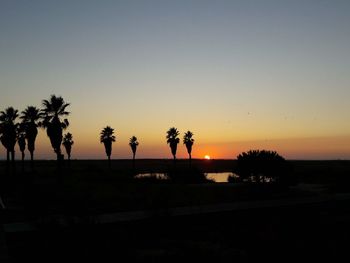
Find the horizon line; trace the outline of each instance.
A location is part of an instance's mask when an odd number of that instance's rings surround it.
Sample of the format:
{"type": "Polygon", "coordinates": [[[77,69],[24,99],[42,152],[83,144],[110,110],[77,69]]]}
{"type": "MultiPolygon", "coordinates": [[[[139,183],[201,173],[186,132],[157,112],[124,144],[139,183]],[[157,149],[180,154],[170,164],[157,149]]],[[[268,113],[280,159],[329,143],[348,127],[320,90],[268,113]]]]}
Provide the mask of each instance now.
{"type": "MultiPolygon", "coordinates": [[[[335,159],[289,159],[285,158],[286,161],[350,161],[350,159],[343,159],[339,158],[335,159]]],[[[209,159],[201,158],[192,158],[192,162],[194,160],[200,160],[209,162],[212,161],[221,161],[219,160],[228,161],[235,161],[238,159],[236,158],[212,158],[208,160],[209,159]]],[[[80,158],[78,159],[72,159],[69,161],[108,161],[108,159],[102,158],[98,159],[80,158]]],[[[140,160],[168,160],[173,161],[173,158],[141,158],[137,159],[136,157],[135,161],[140,160]]],[[[133,161],[133,159],[131,158],[120,158],[116,159],[111,159],[111,161],[133,161]]],[[[35,159],[34,162],[39,161],[57,161],[57,159],[35,159]]],[[[0,162],[6,162],[6,158],[0,158],[0,162]]],[[[187,160],[188,162],[188,158],[178,158],[175,160],[187,160]]],[[[15,162],[22,162],[22,160],[16,158],[15,162]]],[[[28,159],[27,159],[23,161],[25,162],[29,162],[32,160],[28,159]]],[[[68,159],[64,159],[64,161],[68,161],[68,159]]]]}

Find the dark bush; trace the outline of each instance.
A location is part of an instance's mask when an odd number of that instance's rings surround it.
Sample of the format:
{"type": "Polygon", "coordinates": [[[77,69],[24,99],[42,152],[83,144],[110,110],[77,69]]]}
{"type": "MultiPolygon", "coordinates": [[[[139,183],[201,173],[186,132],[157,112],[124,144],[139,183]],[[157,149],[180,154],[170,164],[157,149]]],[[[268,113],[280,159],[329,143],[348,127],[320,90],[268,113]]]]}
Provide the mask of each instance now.
{"type": "Polygon", "coordinates": [[[196,168],[173,168],[168,170],[166,174],[169,179],[173,182],[178,183],[202,183],[209,182],[209,180],[208,180],[203,172],[196,168]]]}
{"type": "Polygon", "coordinates": [[[238,183],[242,182],[242,178],[238,175],[234,173],[232,173],[232,174],[228,176],[227,181],[230,183],[238,183]]]}
{"type": "Polygon", "coordinates": [[[289,184],[293,183],[291,175],[291,167],[289,163],[281,156],[277,152],[273,151],[263,150],[250,150],[250,151],[241,153],[237,157],[237,164],[236,168],[234,172],[239,176],[241,181],[246,181],[260,183],[274,183],[289,184]]]}

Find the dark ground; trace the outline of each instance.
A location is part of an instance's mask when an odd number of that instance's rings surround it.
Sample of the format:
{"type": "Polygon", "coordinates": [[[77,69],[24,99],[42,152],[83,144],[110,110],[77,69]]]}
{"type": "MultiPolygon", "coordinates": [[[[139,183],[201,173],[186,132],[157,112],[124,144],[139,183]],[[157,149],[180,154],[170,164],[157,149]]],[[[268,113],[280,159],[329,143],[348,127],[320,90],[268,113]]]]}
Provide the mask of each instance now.
{"type": "Polygon", "coordinates": [[[106,262],[114,261],[145,262],[175,262],[193,260],[205,262],[254,262],[258,261],[277,262],[314,262],[318,261],[339,262],[348,262],[349,258],[348,252],[350,228],[349,223],[349,202],[331,203],[293,207],[220,213],[196,216],[176,217],[160,217],[142,221],[105,225],[83,225],[67,228],[52,227],[34,232],[11,233],[6,235],[10,254],[15,262],[24,262],[31,259],[37,262],[64,262],[74,260],[81,262],[85,261],[106,262]]]}
{"type": "MultiPolygon", "coordinates": [[[[331,197],[328,201],[312,204],[303,204],[266,208],[242,209],[231,211],[182,216],[155,215],[148,219],[110,224],[96,224],[89,222],[82,222],[68,226],[47,223],[38,225],[35,231],[5,232],[6,248],[12,262],[24,262],[28,261],[43,262],[89,261],[100,262],[172,262],[186,261],[213,262],[256,262],[260,261],[275,262],[349,262],[348,248],[350,243],[350,199],[334,201],[331,197]]],[[[349,193],[350,161],[293,161],[294,174],[302,185],[321,185],[323,190],[317,193],[292,189],[280,191],[273,189],[258,190],[251,188],[229,186],[225,184],[185,185],[173,185],[158,183],[129,182],[131,162],[124,160],[112,162],[112,173],[105,167],[106,161],[73,161],[70,169],[71,173],[66,175],[61,186],[57,186],[54,162],[37,162],[35,173],[31,173],[28,166],[22,175],[19,164],[13,179],[3,179],[2,183],[10,183],[10,187],[5,189],[5,203],[9,205],[8,210],[0,213],[2,222],[7,224],[34,218],[33,209],[37,218],[40,213],[47,215],[58,212],[72,214],[100,212],[95,208],[107,204],[101,211],[110,213],[112,208],[122,212],[126,209],[125,202],[135,209],[165,208],[169,206],[199,205],[251,200],[275,200],[279,198],[318,196],[335,196],[340,193],[349,193]],[[60,203],[68,205],[74,203],[71,207],[58,208],[60,203]],[[93,197],[88,195],[96,191],[101,193],[93,197]],[[75,194],[80,188],[84,195],[75,194]],[[78,208],[82,206],[86,205],[81,212],[78,208]],[[9,216],[9,211],[18,215],[9,216]],[[149,201],[141,201],[148,196],[149,201]]],[[[232,171],[235,163],[231,160],[215,160],[207,161],[197,160],[193,163],[204,172],[232,171]]],[[[141,172],[162,172],[173,164],[171,160],[137,160],[137,169],[141,172]]],[[[1,176],[7,176],[2,162],[1,176]]],[[[177,162],[179,166],[188,164],[185,160],[177,162]]]]}

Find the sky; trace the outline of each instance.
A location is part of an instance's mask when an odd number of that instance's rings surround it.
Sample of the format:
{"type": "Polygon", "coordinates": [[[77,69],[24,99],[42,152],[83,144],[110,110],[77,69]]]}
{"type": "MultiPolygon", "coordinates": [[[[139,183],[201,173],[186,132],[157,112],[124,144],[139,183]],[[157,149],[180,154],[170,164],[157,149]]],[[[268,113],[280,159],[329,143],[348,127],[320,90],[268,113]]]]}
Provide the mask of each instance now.
{"type": "MultiPolygon", "coordinates": [[[[179,128],[181,139],[187,130],[194,132],[193,158],[202,158],[207,154],[214,158],[234,159],[240,152],[255,149],[275,150],[287,159],[350,159],[350,2],[345,0],[303,0],[181,1],[145,1],[33,0],[0,0],[0,111],[11,105],[20,111],[30,104],[41,108],[42,100],[56,94],[72,105],[68,106],[70,126],[65,132],[71,132],[75,143],[72,152],[72,159],[93,159],[106,158],[103,146],[99,141],[99,133],[107,124],[115,129],[117,139],[113,146],[112,158],[131,158],[131,150],[127,143],[134,134],[139,140],[137,158],[172,158],[165,137],[169,127],[179,128]]],[[[39,130],[35,156],[41,159],[55,159],[45,130],[39,130]]],[[[178,149],[178,158],[187,158],[186,147],[180,142],[178,149]]],[[[1,145],[0,156],[5,158],[5,151],[1,145]]]]}

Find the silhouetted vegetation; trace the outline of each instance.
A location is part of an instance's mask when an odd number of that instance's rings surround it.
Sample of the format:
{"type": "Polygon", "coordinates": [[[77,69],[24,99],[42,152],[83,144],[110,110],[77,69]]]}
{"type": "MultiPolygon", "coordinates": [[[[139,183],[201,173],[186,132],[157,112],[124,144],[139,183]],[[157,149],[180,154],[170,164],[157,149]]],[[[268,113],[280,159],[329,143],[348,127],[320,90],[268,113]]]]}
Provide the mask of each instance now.
{"type": "Polygon", "coordinates": [[[104,144],[106,154],[108,158],[108,166],[111,167],[110,156],[111,158],[112,148],[112,143],[115,142],[114,129],[108,126],[107,126],[101,131],[100,136],[100,142],[104,144]]]}
{"type": "Polygon", "coordinates": [[[68,127],[69,123],[67,119],[61,121],[60,117],[69,115],[69,112],[66,111],[66,109],[70,104],[65,102],[62,97],[57,97],[52,94],[49,100],[43,100],[43,107],[42,111],[43,115],[43,127],[46,128],[47,134],[50,139],[51,144],[53,149],[57,156],[58,165],[60,166],[60,163],[63,158],[61,151],[61,145],[63,137],[63,130],[68,127]]]}
{"type": "Polygon", "coordinates": [[[134,178],[137,182],[150,183],[162,183],[170,182],[169,178],[164,174],[166,173],[155,173],[149,172],[151,173],[147,173],[140,175],[134,177],[134,178]]]}
{"type": "MultiPolygon", "coordinates": [[[[238,175],[241,181],[246,181],[259,183],[274,182],[283,183],[287,183],[290,172],[290,166],[286,160],[275,151],[259,150],[250,150],[250,151],[241,153],[237,157],[237,164],[234,172],[238,175]]],[[[237,180],[237,178],[233,178],[230,180],[237,180]]]]}
{"type": "Polygon", "coordinates": [[[71,152],[72,146],[74,143],[72,134],[68,132],[68,133],[64,135],[62,144],[65,148],[68,158],[68,161],[70,161],[71,157],[71,152]]]}
{"type": "Polygon", "coordinates": [[[129,141],[129,145],[131,148],[133,155],[133,168],[135,168],[135,159],[137,148],[139,144],[138,140],[137,142],[137,138],[138,137],[132,136],[129,141]]]}
{"type": "Polygon", "coordinates": [[[191,131],[187,131],[184,136],[183,138],[183,142],[186,146],[187,151],[189,156],[189,161],[191,167],[192,155],[191,157],[192,147],[194,143],[193,134],[191,131]]]}
{"type": "Polygon", "coordinates": [[[177,146],[180,140],[178,137],[179,133],[179,132],[174,126],[167,131],[167,137],[166,135],[167,142],[169,145],[170,146],[172,155],[173,155],[174,163],[176,162],[176,158],[177,146]]]}
{"type": "Polygon", "coordinates": [[[19,148],[21,152],[22,167],[23,167],[25,155],[26,143],[26,139],[25,141],[26,136],[25,132],[25,128],[23,123],[22,122],[19,126],[18,124],[17,136],[17,140],[19,148]]]}
{"type": "Polygon", "coordinates": [[[41,125],[40,119],[41,120],[43,116],[43,115],[39,109],[33,106],[29,106],[23,111],[22,112],[20,117],[22,120],[22,122],[24,126],[26,138],[28,146],[28,149],[30,153],[31,162],[32,168],[34,164],[33,159],[34,161],[35,141],[38,133],[38,129],[41,125]]]}
{"type": "Polygon", "coordinates": [[[18,123],[17,125],[16,120],[18,116],[18,110],[17,110],[12,107],[8,107],[3,111],[0,112],[0,130],[1,136],[0,138],[1,142],[6,149],[7,153],[7,162],[8,164],[10,160],[10,156],[11,154],[11,159],[13,164],[15,164],[15,148],[17,137],[17,129],[18,123]]]}
{"type": "Polygon", "coordinates": [[[166,176],[172,181],[170,182],[179,183],[192,183],[190,184],[199,183],[204,183],[211,182],[211,180],[208,180],[203,172],[199,169],[195,167],[189,167],[191,168],[184,167],[178,168],[180,167],[173,167],[175,168],[171,168],[166,172],[166,176]]]}

